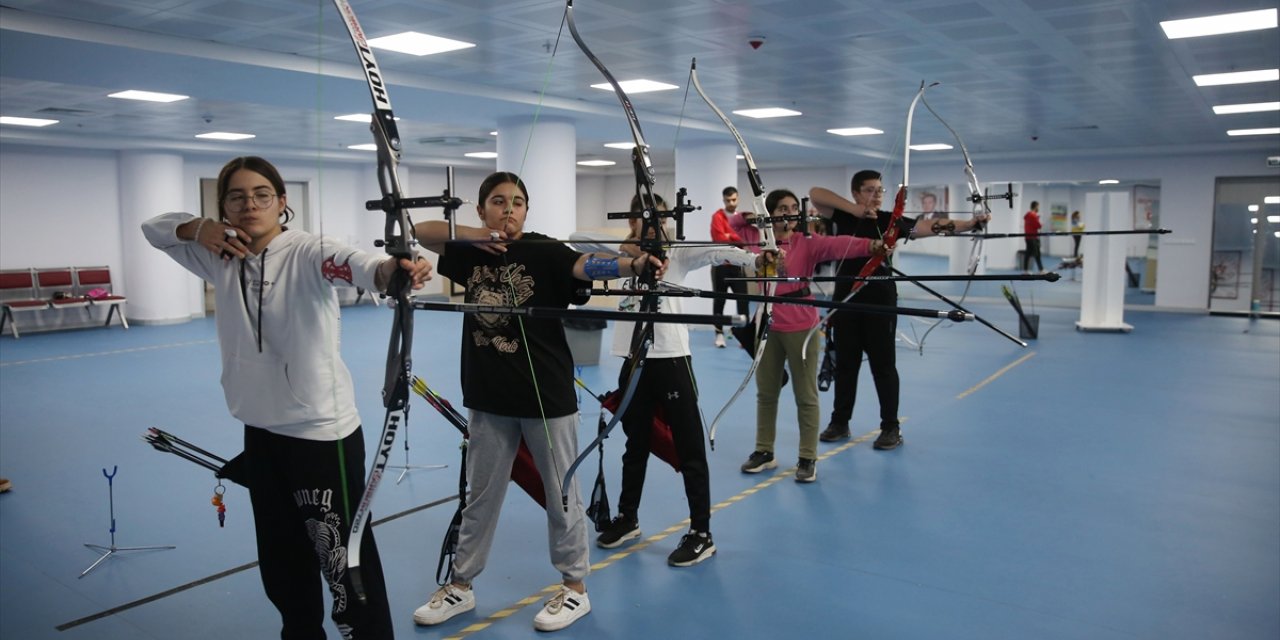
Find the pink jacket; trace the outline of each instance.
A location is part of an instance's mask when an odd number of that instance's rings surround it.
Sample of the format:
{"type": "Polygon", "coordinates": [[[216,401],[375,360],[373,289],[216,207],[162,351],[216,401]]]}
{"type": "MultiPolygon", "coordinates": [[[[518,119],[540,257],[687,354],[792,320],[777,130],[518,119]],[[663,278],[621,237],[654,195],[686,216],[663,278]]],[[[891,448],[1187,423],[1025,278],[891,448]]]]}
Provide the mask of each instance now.
{"type": "MultiPolygon", "coordinates": [[[[793,277],[809,277],[813,275],[818,263],[837,259],[864,257],[869,255],[872,240],[850,236],[815,236],[806,237],[797,232],[792,234],[787,242],[779,242],[779,248],[785,252],[782,262],[782,275],[793,277]]],[[[819,314],[815,307],[806,305],[774,304],[772,310],[771,331],[784,332],[808,331],[818,324],[819,314]]],[[[773,295],[781,295],[810,286],[806,283],[779,283],[773,295]]],[[[800,299],[815,299],[810,295],[800,299]]]]}

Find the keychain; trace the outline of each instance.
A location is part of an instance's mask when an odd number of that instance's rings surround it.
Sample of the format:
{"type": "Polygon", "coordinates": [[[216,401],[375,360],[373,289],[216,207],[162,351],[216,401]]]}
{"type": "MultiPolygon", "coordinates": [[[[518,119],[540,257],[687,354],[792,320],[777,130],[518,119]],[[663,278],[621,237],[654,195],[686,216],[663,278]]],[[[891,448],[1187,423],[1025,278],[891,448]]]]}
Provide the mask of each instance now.
{"type": "Polygon", "coordinates": [[[225,516],[226,508],[223,502],[223,496],[226,490],[220,479],[219,480],[213,497],[210,504],[215,505],[220,528],[225,526],[225,516]]]}

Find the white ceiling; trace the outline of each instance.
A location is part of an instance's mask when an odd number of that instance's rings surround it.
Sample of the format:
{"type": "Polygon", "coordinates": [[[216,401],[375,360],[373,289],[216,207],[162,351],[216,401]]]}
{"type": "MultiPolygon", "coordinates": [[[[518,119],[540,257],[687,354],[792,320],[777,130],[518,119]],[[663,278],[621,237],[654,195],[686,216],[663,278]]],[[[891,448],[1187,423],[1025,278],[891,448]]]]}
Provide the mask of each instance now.
{"type": "MultiPolygon", "coordinates": [[[[1275,0],[826,0],[577,0],[574,13],[583,38],[619,80],[643,77],[681,86],[678,90],[632,96],[660,170],[677,141],[731,138],[695,93],[685,99],[689,62],[696,55],[701,83],[723,110],[786,105],[804,116],[762,121],[732,115],[761,168],[855,164],[899,154],[906,107],[921,81],[942,83],[928,92],[928,101],[963,136],[975,160],[1236,149],[1280,151],[1280,137],[1229,138],[1226,130],[1280,125],[1280,113],[1213,115],[1211,105],[1280,100],[1280,83],[1199,88],[1190,75],[1272,67],[1280,63],[1280,35],[1274,30],[1171,41],[1159,29],[1160,20],[1272,7],[1275,0]],[[886,135],[842,139],[825,132],[826,128],[872,126],[886,135]],[[753,34],[768,38],[757,51],[747,44],[753,34]]],[[[365,125],[332,120],[334,115],[370,111],[370,101],[349,39],[331,0],[0,0],[0,114],[57,118],[61,123],[40,130],[0,126],[0,142],[105,149],[164,149],[371,161],[371,154],[345,150],[347,145],[372,141],[365,125]],[[165,105],[110,99],[105,94],[129,88],[181,93],[194,99],[165,105]],[[249,142],[212,144],[192,137],[209,129],[256,133],[249,142]]],[[[615,95],[588,87],[604,80],[564,30],[553,58],[565,6],[561,0],[352,0],[353,7],[369,38],[410,30],[475,42],[474,48],[421,58],[378,50],[405,145],[405,163],[492,167],[494,162],[462,158],[463,152],[495,149],[489,133],[503,116],[567,117],[576,121],[579,159],[611,158],[627,171],[627,152],[605,149],[602,144],[631,138],[615,95]]],[[[947,131],[922,109],[917,114],[913,143],[952,142],[947,131]]],[[[954,151],[912,155],[915,161],[942,160],[954,151]]]]}

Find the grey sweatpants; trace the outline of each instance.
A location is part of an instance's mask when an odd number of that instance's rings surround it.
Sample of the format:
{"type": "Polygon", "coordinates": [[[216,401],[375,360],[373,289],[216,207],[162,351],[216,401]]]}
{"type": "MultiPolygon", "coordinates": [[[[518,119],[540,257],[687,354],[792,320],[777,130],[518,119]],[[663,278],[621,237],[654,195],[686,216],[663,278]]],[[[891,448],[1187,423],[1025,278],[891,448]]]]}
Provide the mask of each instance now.
{"type": "Polygon", "coordinates": [[[590,565],[587,524],[576,476],[570,484],[568,512],[562,506],[560,487],[563,475],[578,454],[577,441],[578,413],[547,419],[545,429],[542,418],[517,418],[470,410],[469,415],[470,435],[467,456],[467,479],[470,491],[469,502],[463,511],[457,551],[453,564],[455,583],[469,585],[485,569],[501,508],[511,477],[512,466],[522,435],[531,452],[545,489],[549,550],[552,564],[561,574],[564,581],[581,581],[588,575],[590,565]]]}

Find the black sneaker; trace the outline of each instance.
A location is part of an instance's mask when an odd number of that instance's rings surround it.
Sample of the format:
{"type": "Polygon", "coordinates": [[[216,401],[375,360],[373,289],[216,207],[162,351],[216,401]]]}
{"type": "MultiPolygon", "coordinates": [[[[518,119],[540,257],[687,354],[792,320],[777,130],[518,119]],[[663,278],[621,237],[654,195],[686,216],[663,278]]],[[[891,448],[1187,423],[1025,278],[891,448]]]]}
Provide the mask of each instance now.
{"type": "Polygon", "coordinates": [[[765,470],[775,468],[777,465],[772,452],[754,451],[740,468],[743,473],[758,473],[765,470]]]}
{"type": "Polygon", "coordinates": [[[900,429],[897,425],[892,427],[882,427],[881,432],[873,444],[873,448],[877,450],[890,450],[898,448],[903,442],[900,432],[900,429]]]}
{"type": "Polygon", "coordinates": [[[638,520],[633,516],[629,516],[619,513],[597,538],[596,543],[598,547],[609,549],[615,548],[627,541],[641,537],[641,532],[638,526],[638,520]]]}
{"type": "Polygon", "coordinates": [[[816,481],[816,459],[800,458],[798,462],[795,474],[795,478],[796,482],[807,483],[816,481]]]}
{"type": "Polygon", "coordinates": [[[708,532],[696,532],[692,530],[683,536],[678,546],[668,557],[669,566],[685,567],[697,564],[711,557],[716,551],[712,537],[708,532]]]}
{"type": "Polygon", "coordinates": [[[848,439],[851,435],[848,425],[840,425],[833,423],[820,433],[819,439],[823,442],[833,442],[848,439]]]}

